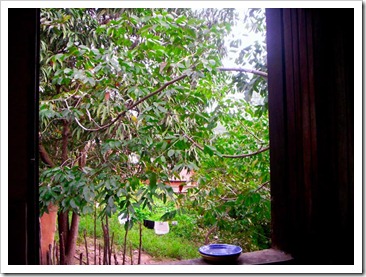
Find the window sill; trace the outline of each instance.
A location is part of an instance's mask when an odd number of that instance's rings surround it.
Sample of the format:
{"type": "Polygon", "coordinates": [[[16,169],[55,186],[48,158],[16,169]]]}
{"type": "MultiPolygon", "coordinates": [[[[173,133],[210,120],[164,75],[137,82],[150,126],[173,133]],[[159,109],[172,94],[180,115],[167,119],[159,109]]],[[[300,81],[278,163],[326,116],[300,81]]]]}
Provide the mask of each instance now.
{"type": "MultiPolygon", "coordinates": [[[[251,265],[286,264],[290,264],[293,260],[292,256],[283,252],[279,250],[273,249],[262,250],[258,251],[243,253],[240,256],[235,262],[231,262],[230,264],[242,265],[251,265]]],[[[183,260],[178,261],[161,263],[167,265],[208,265],[213,264],[208,262],[201,258],[197,259],[183,260]]],[[[224,264],[228,264],[230,263],[221,263],[224,264]]]]}

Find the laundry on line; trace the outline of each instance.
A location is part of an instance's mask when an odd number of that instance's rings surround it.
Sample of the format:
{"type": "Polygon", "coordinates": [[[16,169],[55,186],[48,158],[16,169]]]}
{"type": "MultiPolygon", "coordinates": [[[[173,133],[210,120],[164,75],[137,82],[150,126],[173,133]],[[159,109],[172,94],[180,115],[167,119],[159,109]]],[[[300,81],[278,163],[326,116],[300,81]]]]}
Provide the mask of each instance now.
{"type": "Polygon", "coordinates": [[[143,223],[144,226],[149,229],[154,229],[155,221],[148,220],[144,220],[143,223]]]}
{"type": "MultiPolygon", "coordinates": [[[[144,220],[143,223],[144,226],[149,229],[154,229],[155,233],[159,235],[161,235],[169,233],[170,228],[169,227],[169,223],[167,222],[163,222],[147,220],[144,220]]],[[[175,224],[177,223],[175,222],[174,222],[175,224]]]]}
{"type": "Polygon", "coordinates": [[[128,215],[127,217],[126,214],[122,214],[118,216],[119,223],[122,225],[124,225],[129,219],[128,215]]]}
{"type": "Polygon", "coordinates": [[[169,231],[169,226],[168,222],[155,222],[154,226],[154,230],[156,234],[160,235],[167,234],[169,231]]]}

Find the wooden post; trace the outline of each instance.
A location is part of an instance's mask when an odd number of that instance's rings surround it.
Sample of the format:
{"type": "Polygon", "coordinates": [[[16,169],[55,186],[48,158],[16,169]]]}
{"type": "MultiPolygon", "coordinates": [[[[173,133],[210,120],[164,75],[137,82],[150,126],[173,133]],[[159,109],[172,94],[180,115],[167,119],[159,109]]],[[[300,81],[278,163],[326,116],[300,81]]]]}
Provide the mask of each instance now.
{"type": "Polygon", "coordinates": [[[86,230],[84,230],[84,239],[85,245],[86,255],[87,263],[86,261],[87,265],[89,265],[89,261],[88,248],[86,236],[86,230]]]}

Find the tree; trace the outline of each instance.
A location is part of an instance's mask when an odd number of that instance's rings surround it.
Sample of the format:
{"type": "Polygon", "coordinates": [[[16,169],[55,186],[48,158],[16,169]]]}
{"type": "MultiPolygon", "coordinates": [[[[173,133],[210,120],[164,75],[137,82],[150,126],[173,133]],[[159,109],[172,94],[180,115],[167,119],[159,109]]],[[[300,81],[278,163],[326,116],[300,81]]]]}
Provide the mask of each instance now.
{"type": "Polygon", "coordinates": [[[71,264],[74,255],[79,215],[92,212],[96,201],[102,206],[101,216],[109,216],[118,211],[125,211],[131,220],[124,226],[128,229],[140,219],[135,211],[141,207],[153,208],[155,198],[165,201],[174,197],[171,188],[165,185],[169,178],[184,168],[198,170],[197,164],[201,159],[201,152],[220,154],[209,144],[218,121],[225,113],[223,109],[219,114],[211,108],[218,103],[224,103],[227,92],[232,86],[228,81],[230,77],[221,66],[221,57],[226,54],[223,39],[230,29],[236,13],[231,9],[207,12],[214,15],[211,20],[200,19],[205,13],[195,15],[188,9],[42,9],[41,18],[40,143],[40,156],[42,160],[40,192],[42,212],[52,203],[59,207],[58,218],[61,258],[61,264],[71,264]]]}
{"type": "Polygon", "coordinates": [[[218,69],[228,73],[226,83],[228,83],[226,96],[216,103],[214,113],[217,119],[212,124],[220,123],[221,127],[216,129],[216,133],[203,143],[198,143],[195,137],[187,135],[188,139],[200,150],[199,157],[199,169],[195,173],[195,177],[198,187],[188,190],[187,197],[180,197],[180,209],[166,214],[167,218],[179,212],[188,212],[196,217],[197,221],[195,233],[205,237],[205,243],[209,242],[212,233],[220,234],[219,237],[227,243],[235,243],[241,245],[246,252],[270,247],[270,192],[269,155],[268,151],[269,147],[267,91],[266,54],[264,9],[250,9],[236,15],[244,21],[237,28],[244,33],[242,37],[230,36],[226,39],[228,46],[227,52],[235,62],[236,66],[218,69]],[[251,32],[256,34],[257,40],[250,44],[245,45],[245,35],[251,32]]]}
{"type": "Polygon", "coordinates": [[[104,207],[103,213],[109,216],[119,208],[129,212],[129,216],[133,218],[137,206],[152,206],[153,196],[165,199],[173,191],[163,183],[170,175],[184,167],[194,168],[195,150],[181,134],[180,130],[203,137],[209,135],[209,129],[202,127],[210,121],[210,115],[206,110],[213,98],[222,96],[222,92],[216,88],[215,68],[220,64],[217,47],[212,43],[228,30],[229,26],[213,25],[209,27],[201,20],[161,9],[123,9],[119,10],[71,9],[44,9],[41,16],[41,54],[40,155],[44,165],[41,171],[41,182],[40,191],[42,211],[46,210],[50,202],[59,205],[58,221],[62,264],[70,264],[73,258],[79,214],[92,212],[95,200],[104,207]],[[133,162],[132,156],[137,157],[138,163],[133,162]],[[150,186],[140,186],[148,181],[150,186]],[[69,212],[73,215],[69,224],[69,212]]]}
{"type": "Polygon", "coordinates": [[[270,201],[269,182],[270,178],[269,167],[269,151],[263,151],[269,143],[268,124],[268,117],[266,112],[259,118],[254,107],[243,100],[235,100],[235,111],[229,106],[225,108],[224,116],[220,117],[225,131],[216,135],[212,140],[212,145],[206,145],[201,153],[199,170],[194,174],[198,187],[190,189],[187,194],[181,201],[181,207],[197,218],[197,227],[205,231],[205,244],[212,238],[212,233],[217,234],[220,239],[227,243],[239,244],[246,251],[252,251],[270,247],[270,201]],[[248,149],[260,149],[259,151],[247,153],[248,149]],[[242,157],[240,158],[224,158],[226,157],[242,157]]]}

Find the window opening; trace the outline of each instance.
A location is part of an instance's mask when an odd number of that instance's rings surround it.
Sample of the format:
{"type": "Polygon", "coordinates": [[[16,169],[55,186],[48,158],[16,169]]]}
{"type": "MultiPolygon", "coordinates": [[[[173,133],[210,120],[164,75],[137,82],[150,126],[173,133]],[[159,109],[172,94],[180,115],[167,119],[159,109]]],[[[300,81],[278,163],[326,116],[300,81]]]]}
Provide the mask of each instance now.
{"type": "MultiPolygon", "coordinates": [[[[177,241],[191,241],[192,247],[187,249],[188,254],[179,252],[179,243],[176,250],[182,259],[198,256],[196,240],[207,243],[221,242],[238,244],[246,251],[268,248],[270,244],[269,148],[265,28],[264,9],[237,10],[231,9],[41,9],[40,90],[40,199],[42,218],[55,222],[52,211],[58,211],[57,223],[58,234],[48,233],[41,222],[42,240],[48,235],[51,240],[56,239],[57,243],[45,242],[42,247],[42,264],[82,264],[141,263],[142,236],[157,235],[147,226],[162,226],[161,222],[169,222],[168,233],[174,234],[177,241]],[[113,245],[117,240],[123,247],[119,249],[113,245]],[[94,249],[86,251],[91,243],[94,249]],[[75,260],[76,253],[81,255],[75,260]]],[[[168,251],[172,241],[164,242],[164,236],[159,236],[161,250],[168,251]]]]}

